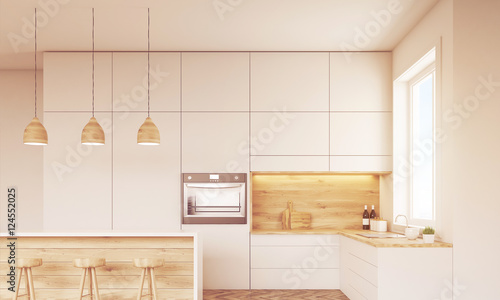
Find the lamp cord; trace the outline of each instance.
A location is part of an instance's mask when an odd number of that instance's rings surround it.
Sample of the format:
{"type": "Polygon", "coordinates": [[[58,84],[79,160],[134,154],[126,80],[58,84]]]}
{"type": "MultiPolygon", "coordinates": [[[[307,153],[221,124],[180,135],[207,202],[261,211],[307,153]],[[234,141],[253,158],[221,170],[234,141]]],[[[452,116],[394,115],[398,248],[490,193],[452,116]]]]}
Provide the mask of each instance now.
{"type": "Polygon", "coordinates": [[[95,61],[94,63],[95,39],[94,35],[95,27],[95,23],[94,8],[92,8],[92,117],[94,117],[94,93],[94,77],[95,65],[94,67],[95,61]]]}
{"type": "Polygon", "coordinates": [[[150,117],[150,8],[148,8],[148,117],[150,117]]]}
{"type": "Polygon", "coordinates": [[[34,44],[34,48],[35,52],[34,63],[35,73],[34,71],[35,83],[34,89],[35,107],[35,117],[37,117],[37,10],[35,7],[34,23],[35,21],[34,28],[35,26],[34,39],[35,37],[34,44]]]}

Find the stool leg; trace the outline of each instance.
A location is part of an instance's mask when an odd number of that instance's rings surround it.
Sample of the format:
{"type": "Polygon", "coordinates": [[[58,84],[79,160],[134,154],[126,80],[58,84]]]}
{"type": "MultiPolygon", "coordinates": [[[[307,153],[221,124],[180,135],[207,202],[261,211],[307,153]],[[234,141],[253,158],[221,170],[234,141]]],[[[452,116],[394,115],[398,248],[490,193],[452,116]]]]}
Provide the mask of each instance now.
{"type": "Polygon", "coordinates": [[[153,296],[154,300],[157,300],[157,294],[156,281],[154,273],[154,268],[150,268],[150,275],[152,282],[152,288],[153,296]]]}
{"type": "Polygon", "coordinates": [[[23,268],[21,268],[19,269],[19,273],[18,275],[16,287],[14,297],[13,295],[13,300],[16,300],[18,297],[20,287],[21,279],[23,271],[23,268]]]}
{"type": "Polygon", "coordinates": [[[153,300],[153,286],[152,281],[151,274],[150,272],[151,268],[147,268],[148,278],[149,287],[148,288],[148,292],[150,300],[153,300]]]}
{"type": "Polygon", "coordinates": [[[93,289],[92,268],[88,268],[88,269],[87,273],[88,271],[89,281],[89,291],[90,299],[92,300],[93,298],[93,289]]]}
{"type": "Polygon", "coordinates": [[[26,296],[27,296],[29,300],[30,298],[30,294],[29,281],[28,272],[29,268],[25,268],[24,270],[25,282],[25,290],[26,296]]]}
{"type": "Polygon", "coordinates": [[[91,269],[92,273],[92,276],[94,288],[95,290],[96,300],[100,300],[100,296],[99,292],[97,279],[96,270],[97,269],[93,268],[91,269]]]}
{"type": "Polygon", "coordinates": [[[27,268],[27,270],[26,271],[29,283],[28,282],[29,290],[29,299],[36,300],[34,289],[33,281],[32,270],[31,268],[27,268]]]}
{"type": "Polygon", "coordinates": [[[140,284],[139,291],[138,295],[137,300],[140,300],[142,298],[143,288],[145,278],[146,270],[147,269],[143,268],[141,276],[141,282],[140,284]]]}
{"type": "Polygon", "coordinates": [[[85,282],[86,274],[87,269],[86,268],[82,268],[82,274],[80,284],[80,295],[79,299],[81,300],[83,298],[83,294],[85,282]]]}

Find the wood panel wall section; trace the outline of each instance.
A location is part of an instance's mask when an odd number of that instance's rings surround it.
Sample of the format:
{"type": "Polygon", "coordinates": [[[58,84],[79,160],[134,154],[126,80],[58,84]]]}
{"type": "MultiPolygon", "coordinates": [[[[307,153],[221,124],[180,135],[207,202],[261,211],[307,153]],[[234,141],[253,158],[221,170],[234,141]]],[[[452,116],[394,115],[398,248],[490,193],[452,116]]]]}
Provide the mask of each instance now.
{"type": "Polygon", "coordinates": [[[379,174],[298,174],[290,173],[286,174],[280,173],[253,173],[251,184],[252,233],[267,231],[282,231],[282,213],[287,207],[287,202],[292,200],[294,209],[301,212],[307,212],[312,213],[311,230],[362,229],[362,216],[365,204],[371,211],[371,205],[375,205],[375,210],[379,213],[379,174]]]}
{"type": "MultiPolygon", "coordinates": [[[[194,299],[194,237],[17,237],[16,258],[43,258],[43,265],[32,269],[35,289],[37,299],[77,299],[79,295],[79,285],[81,273],[81,269],[73,267],[72,260],[76,258],[87,257],[104,257],[107,262],[105,267],[101,267],[96,269],[101,299],[136,299],[140,280],[141,269],[132,266],[132,258],[163,258],[166,266],[155,269],[159,299],[194,299]]],[[[0,238],[1,244],[0,269],[0,279],[2,288],[0,292],[0,299],[12,299],[12,292],[7,291],[8,255],[6,238],[0,238]]],[[[20,286],[24,288],[24,277],[20,286]]]]}

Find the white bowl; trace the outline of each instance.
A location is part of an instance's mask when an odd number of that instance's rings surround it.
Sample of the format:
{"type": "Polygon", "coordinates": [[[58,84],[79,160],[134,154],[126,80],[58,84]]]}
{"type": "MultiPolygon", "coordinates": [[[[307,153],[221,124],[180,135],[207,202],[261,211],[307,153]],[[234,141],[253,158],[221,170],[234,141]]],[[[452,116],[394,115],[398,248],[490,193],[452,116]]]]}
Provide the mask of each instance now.
{"type": "Polygon", "coordinates": [[[405,235],[409,240],[413,240],[417,238],[419,234],[419,228],[413,228],[407,227],[405,230],[405,235]]]}

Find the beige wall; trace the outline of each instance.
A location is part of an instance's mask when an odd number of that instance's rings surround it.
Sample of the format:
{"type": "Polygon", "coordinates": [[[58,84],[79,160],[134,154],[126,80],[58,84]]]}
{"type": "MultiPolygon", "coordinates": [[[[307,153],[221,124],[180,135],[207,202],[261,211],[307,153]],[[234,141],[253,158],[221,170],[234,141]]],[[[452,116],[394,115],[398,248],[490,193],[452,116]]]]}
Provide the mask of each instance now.
{"type": "MultiPolygon", "coordinates": [[[[393,79],[396,79],[424,55],[434,46],[441,41],[442,57],[442,70],[441,112],[444,112],[452,106],[453,92],[453,0],[441,0],[426,16],[398,45],[393,52],[393,79]]],[[[448,134],[448,138],[438,145],[441,149],[442,158],[438,162],[438,171],[440,170],[441,183],[438,187],[438,197],[440,198],[441,206],[437,208],[441,210],[441,221],[436,225],[437,233],[444,241],[451,242],[453,239],[453,198],[448,195],[453,189],[448,180],[446,180],[454,170],[446,167],[453,164],[455,148],[453,149],[450,142],[451,129],[448,123],[443,120],[440,127],[448,134]]],[[[387,199],[381,205],[392,208],[392,203],[387,203],[387,199]]]]}
{"type": "MultiPolygon", "coordinates": [[[[0,71],[0,232],[6,232],[7,224],[6,216],[7,202],[7,187],[16,186],[18,190],[17,227],[17,232],[29,232],[42,231],[43,221],[43,151],[41,146],[27,146],[22,143],[24,129],[34,116],[34,71],[0,71]]],[[[38,72],[38,108],[39,118],[43,121],[42,96],[42,71],[38,72]]]]}
{"type": "Polygon", "coordinates": [[[460,295],[455,299],[499,299],[498,290],[500,262],[498,256],[500,248],[500,236],[498,232],[498,220],[500,212],[500,193],[498,188],[500,181],[500,133],[500,19],[498,15],[500,11],[500,1],[496,0],[471,1],[467,0],[454,0],[454,105],[466,107],[460,126],[456,120],[457,129],[453,133],[451,143],[455,153],[455,163],[448,165],[454,190],[449,197],[454,199],[454,279],[458,284],[460,295]]]}

